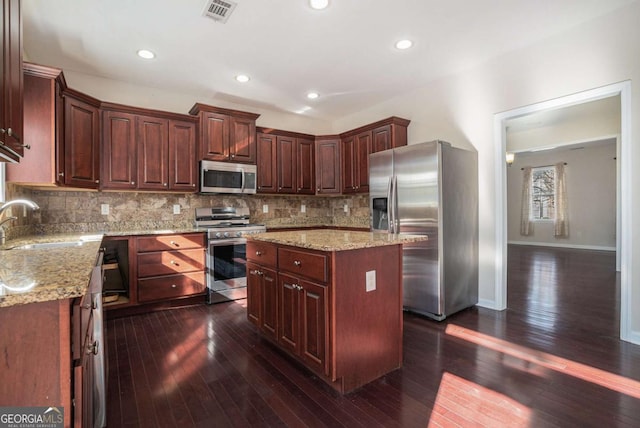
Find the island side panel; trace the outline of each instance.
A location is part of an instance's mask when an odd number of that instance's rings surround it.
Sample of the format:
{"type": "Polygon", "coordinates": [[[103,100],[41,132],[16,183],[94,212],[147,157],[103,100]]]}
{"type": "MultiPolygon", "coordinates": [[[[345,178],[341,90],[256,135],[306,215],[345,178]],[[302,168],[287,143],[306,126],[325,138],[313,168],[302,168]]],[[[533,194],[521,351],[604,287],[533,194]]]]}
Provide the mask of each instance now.
{"type": "Polygon", "coordinates": [[[342,382],[342,392],[348,392],[400,367],[402,363],[402,342],[403,332],[402,309],[402,245],[391,245],[387,246],[335,252],[332,273],[333,277],[332,304],[334,308],[332,327],[333,346],[331,348],[333,365],[332,370],[334,381],[342,382]],[[373,291],[366,291],[366,275],[367,271],[375,271],[376,287],[373,291]]]}

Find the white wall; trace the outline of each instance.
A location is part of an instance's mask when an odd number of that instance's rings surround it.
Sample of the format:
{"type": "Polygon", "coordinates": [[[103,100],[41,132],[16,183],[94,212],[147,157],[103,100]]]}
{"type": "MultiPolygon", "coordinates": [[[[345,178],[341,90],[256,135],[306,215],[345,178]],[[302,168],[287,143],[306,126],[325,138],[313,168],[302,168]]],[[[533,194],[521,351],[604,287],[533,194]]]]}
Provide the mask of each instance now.
{"type": "MultiPolygon", "coordinates": [[[[496,280],[496,226],[494,222],[496,201],[495,170],[504,159],[495,157],[493,126],[494,114],[626,80],[632,80],[631,101],[631,164],[639,166],[632,169],[630,186],[635,189],[640,183],[640,145],[636,136],[640,134],[640,93],[638,89],[640,78],[640,27],[637,23],[640,16],[640,2],[635,2],[629,6],[524,49],[504,55],[466,72],[437,81],[420,90],[400,96],[343,119],[334,124],[334,128],[347,129],[392,114],[413,120],[409,129],[410,144],[440,137],[459,145],[472,144],[478,149],[480,197],[480,300],[489,307],[496,299],[494,284],[496,280]]],[[[631,307],[640,307],[640,223],[635,223],[626,233],[630,234],[632,241],[631,307]]],[[[640,192],[632,191],[632,218],[640,218],[640,192]]],[[[636,311],[630,324],[631,330],[640,334],[640,312],[636,311]]]]}
{"type": "Polygon", "coordinates": [[[521,243],[571,247],[615,250],[616,244],[616,159],[616,142],[614,138],[606,144],[585,144],[584,149],[576,150],[565,149],[541,152],[516,154],[514,164],[507,170],[508,242],[513,243],[521,243]],[[554,164],[558,162],[566,162],[566,186],[568,202],[569,238],[557,238],[553,237],[554,227],[553,222],[535,222],[532,235],[526,236],[520,235],[520,218],[523,178],[522,167],[529,166],[533,167],[554,164]]]}

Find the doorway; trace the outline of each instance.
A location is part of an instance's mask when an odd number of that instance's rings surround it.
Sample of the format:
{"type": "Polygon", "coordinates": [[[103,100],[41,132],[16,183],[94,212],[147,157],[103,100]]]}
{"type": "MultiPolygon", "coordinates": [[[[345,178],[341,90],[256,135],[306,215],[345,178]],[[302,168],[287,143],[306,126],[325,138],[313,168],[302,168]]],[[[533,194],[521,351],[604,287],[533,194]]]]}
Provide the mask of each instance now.
{"type": "Polygon", "coordinates": [[[619,240],[620,272],[620,339],[640,344],[640,338],[634,337],[630,329],[631,323],[631,239],[630,235],[631,203],[630,181],[631,177],[631,150],[630,131],[631,125],[630,104],[631,84],[627,81],[520,108],[494,115],[495,157],[498,163],[496,170],[496,214],[495,218],[496,242],[496,262],[495,309],[501,310],[507,308],[507,215],[506,164],[505,160],[507,139],[506,124],[510,120],[545,111],[551,111],[611,97],[620,96],[621,128],[619,150],[620,186],[619,232],[617,235],[619,240]]]}

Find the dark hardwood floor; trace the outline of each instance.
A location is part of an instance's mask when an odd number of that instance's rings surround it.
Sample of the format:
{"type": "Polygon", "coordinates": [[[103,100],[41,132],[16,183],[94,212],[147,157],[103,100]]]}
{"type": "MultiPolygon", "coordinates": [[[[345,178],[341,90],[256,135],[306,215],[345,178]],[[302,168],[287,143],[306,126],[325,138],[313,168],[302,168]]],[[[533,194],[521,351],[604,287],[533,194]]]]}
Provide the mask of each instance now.
{"type": "Polygon", "coordinates": [[[619,302],[614,253],[531,247],[509,246],[508,310],[500,312],[479,308],[468,309],[439,323],[409,313],[404,316],[404,367],[343,397],[258,335],[246,318],[244,301],[207,306],[199,305],[107,321],[109,373],[108,427],[305,427],[383,427],[518,426],[599,427],[640,426],[640,347],[619,341],[619,302]]]}

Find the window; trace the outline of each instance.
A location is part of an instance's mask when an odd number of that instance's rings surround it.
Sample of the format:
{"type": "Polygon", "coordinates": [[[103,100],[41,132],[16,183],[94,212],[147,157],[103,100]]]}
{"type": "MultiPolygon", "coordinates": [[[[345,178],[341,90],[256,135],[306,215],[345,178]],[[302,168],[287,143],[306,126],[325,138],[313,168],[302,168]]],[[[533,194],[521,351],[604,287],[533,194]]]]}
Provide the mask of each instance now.
{"type": "Polygon", "coordinates": [[[532,168],[531,178],[532,182],[531,190],[530,213],[530,219],[534,221],[547,220],[554,220],[556,204],[555,197],[555,168],[551,166],[549,167],[532,168]]]}

